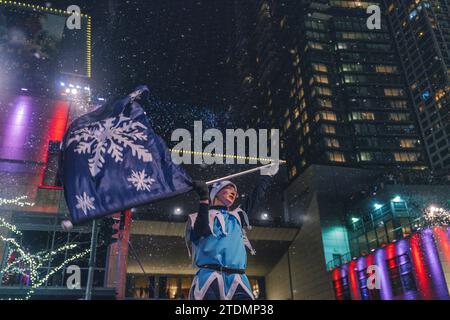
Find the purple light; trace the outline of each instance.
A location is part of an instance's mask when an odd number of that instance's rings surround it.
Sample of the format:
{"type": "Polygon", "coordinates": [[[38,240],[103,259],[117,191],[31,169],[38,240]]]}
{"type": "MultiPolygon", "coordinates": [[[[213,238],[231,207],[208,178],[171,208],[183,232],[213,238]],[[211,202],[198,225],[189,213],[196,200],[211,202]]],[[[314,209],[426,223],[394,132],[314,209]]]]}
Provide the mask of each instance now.
{"type": "Polygon", "coordinates": [[[32,98],[27,96],[18,96],[13,100],[12,107],[7,112],[9,115],[6,125],[3,129],[5,138],[1,145],[2,153],[0,157],[6,159],[14,159],[18,160],[23,158],[23,148],[20,147],[26,143],[26,139],[29,129],[27,125],[28,120],[28,116],[30,112],[30,106],[32,103],[32,98]]]}
{"type": "Polygon", "coordinates": [[[25,92],[29,90],[26,88],[21,88],[21,91],[25,91],[25,92]]]}
{"type": "Polygon", "coordinates": [[[386,300],[392,300],[393,296],[392,287],[386,262],[386,250],[383,248],[381,248],[376,250],[374,254],[374,261],[380,271],[381,274],[379,274],[380,278],[380,286],[381,284],[380,293],[381,299],[386,300]]]}
{"type": "Polygon", "coordinates": [[[423,250],[426,257],[428,261],[428,265],[430,274],[430,278],[433,282],[434,292],[436,294],[435,299],[448,299],[449,297],[448,290],[445,278],[438,254],[437,249],[434,242],[432,229],[428,228],[422,232],[422,236],[423,250]]]}

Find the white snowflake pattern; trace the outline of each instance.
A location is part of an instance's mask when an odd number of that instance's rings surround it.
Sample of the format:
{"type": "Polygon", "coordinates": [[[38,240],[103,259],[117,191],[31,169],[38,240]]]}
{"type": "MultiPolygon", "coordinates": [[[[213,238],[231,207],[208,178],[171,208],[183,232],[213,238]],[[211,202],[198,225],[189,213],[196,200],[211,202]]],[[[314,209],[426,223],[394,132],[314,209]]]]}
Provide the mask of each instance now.
{"type": "Polygon", "coordinates": [[[93,197],[89,197],[86,193],[87,192],[83,192],[83,195],[76,195],[77,203],[76,208],[81,209],[85,215],[87,215],[87,211],[96,209],[95,208],[94,204],[95,199],[93,197]]]}
{"type": "Polygon", "coordinates": [[[142,171],[136,171],[132,170],[132,172],[131,176],[129,176],[127,180],[131,182],[136,189],[138,191],[143,190],[150,191],[150,189],[151,185],[157,180],[150,178],[146,173],[144,168],[142,171]]]}
{"type": "Polygon", "coordinates": [[[145,162],[152,162],[152,154],[142,145],[136,143],[139,141],[146,141],[147,137],[144,130],[149,129],[141,123],[133,120],[121,114],[118,118],[110,118],[100,121],[94,123],[85,128],[74,131],[71,135],[67,143],[67,147],[74,142],[77,144],[74,151],[80,154],[85,154],[87,153],[93,155],[88,159],[89,169],[92,177],[95,177],[101,170],[105,162],[104,153],[108,154],[117,162],[123,161],[123,152],[124,148],[130,148],[133,156],[145,162]]]}

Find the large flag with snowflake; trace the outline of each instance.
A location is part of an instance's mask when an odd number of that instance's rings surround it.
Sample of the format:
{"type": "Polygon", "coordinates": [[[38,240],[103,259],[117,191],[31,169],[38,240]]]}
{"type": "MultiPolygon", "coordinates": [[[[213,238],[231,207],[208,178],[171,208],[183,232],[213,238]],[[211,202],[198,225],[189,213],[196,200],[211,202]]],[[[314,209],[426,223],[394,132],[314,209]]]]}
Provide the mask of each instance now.
{"type": "Polygon", "coordinates": [[[61,173],[65,197],[70,213],[72,222],[75,224],[169,197],[192,190],[192,181],[182,168],[172,162],[170,152],[162,138],[155,134],[141,105],[147,98],[149,89],[145,86],[141,86],[128,96],[106,104],[94,111],[84,115],[73,121],[66,133],[62,142],[61,173]]]}

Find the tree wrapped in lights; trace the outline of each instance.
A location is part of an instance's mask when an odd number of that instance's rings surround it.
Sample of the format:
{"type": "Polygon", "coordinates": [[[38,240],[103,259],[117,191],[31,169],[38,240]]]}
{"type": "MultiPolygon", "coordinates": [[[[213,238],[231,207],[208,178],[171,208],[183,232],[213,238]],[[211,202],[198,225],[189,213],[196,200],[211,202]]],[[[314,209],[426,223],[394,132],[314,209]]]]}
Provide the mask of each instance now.
{"type": "Polygon", "coordinates": [[[424,211],[424,217],[426,225],[431,227],[438,226],[446,225],[450,225],[450,211],[444,208],[433,206],[428,206],[424,211]]]}
{"type": "Polygon", "coordinates": [[[20,196],[13,199],[10,199],[0,198],[0,206],[5,205],[14,205],[22,207],[27,206],[34,206],[35,204],[34,202],[30,202],[24,201],[29,197],[24,195],[25,196],[20,196]]]}
{"type": "MultiPolygon", "coordinates": [[[[78,244],[67,244],[51,251],[43,251],[33,254],[30,253],[22,247],[20,245],[14,237],[7,237],[1,234],[0,235],[0,240],[9,244],[13,252],[18,253],[14,260],[9,262],[0,272],[0,274],[17,274],[26,277],[29,281],[29,288],[25,297],[26,300],[30,299],[35,290],[45,284],[50,277],[63,268],[69,263],[82,258],[89,254],[90,249],[83,250],[70,256],[60,264],[50,269],[50,271],[45,275],[39,274],[39,269],[59,254],[64,252],[67,250],[74,250],[78,248],[78,244]]],[[[9,230],[12,235],[22,235],[22,233],[13,225],[0,218],[0,227],[9,230]]]]}

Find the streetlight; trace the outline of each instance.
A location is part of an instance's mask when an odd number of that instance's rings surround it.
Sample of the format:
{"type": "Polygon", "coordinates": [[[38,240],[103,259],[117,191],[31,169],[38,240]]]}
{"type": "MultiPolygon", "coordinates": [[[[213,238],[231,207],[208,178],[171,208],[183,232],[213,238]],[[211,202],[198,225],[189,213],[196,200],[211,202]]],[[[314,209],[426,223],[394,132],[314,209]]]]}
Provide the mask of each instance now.
{"type": "Polygon", "coordinates": [[[383,207],[384,206],[378,203],[375,203],[374,206],[375,209],[377,210],[383,207]]]}
{"type": "Polygon", "coordinates": [[[356,217],[352,217],[351,219],[352,223],[355,223],[359,221],[360,219],[356,217]]]}

